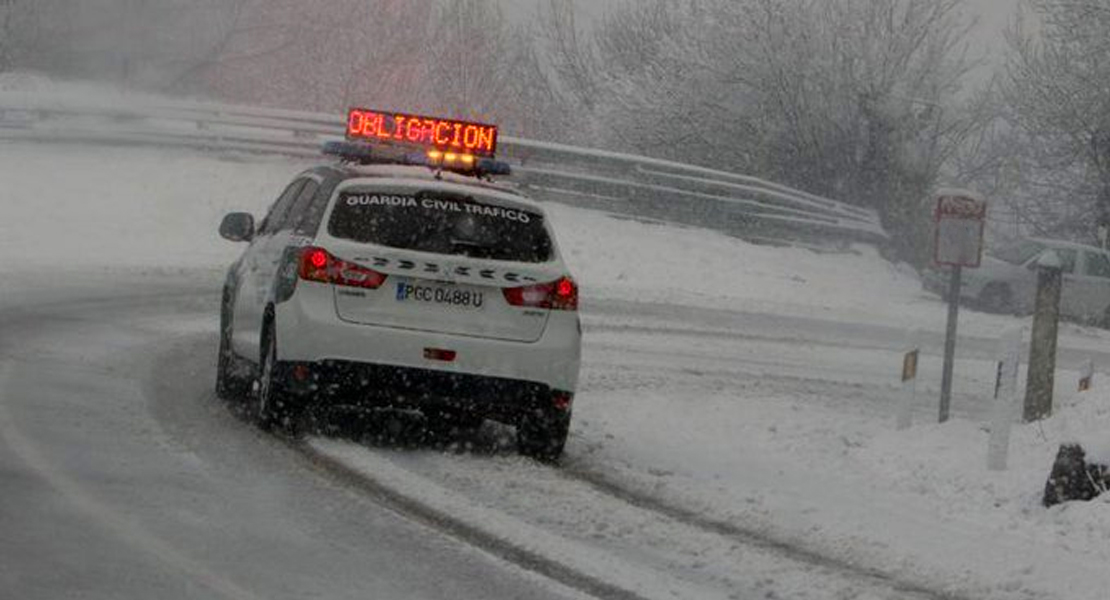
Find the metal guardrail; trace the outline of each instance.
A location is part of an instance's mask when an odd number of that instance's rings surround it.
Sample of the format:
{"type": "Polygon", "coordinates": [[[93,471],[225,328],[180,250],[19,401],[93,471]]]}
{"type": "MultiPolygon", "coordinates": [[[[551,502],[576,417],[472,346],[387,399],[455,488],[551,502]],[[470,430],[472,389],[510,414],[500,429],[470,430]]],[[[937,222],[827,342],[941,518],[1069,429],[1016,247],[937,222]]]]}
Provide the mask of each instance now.
{"type": "MultiPolygon", "coordinates": [[[[513,181],[540,200],[555,200],[648,219],[658,219],[716,229],[749,239],[819,243],[853,241],[880,242],[887,238],[877,213],[753,177],[652,158],[503,136],[499,141],[500,157],[513,165],[513,181]]],[[[135,145],[156,145],[311,157],[318,156],[323,142],[344,137],[344,122],[341,117],[316,113],[221,104],[115,97],[80,98],[60,93],[0,92],[0,139],[135,145]]]]}

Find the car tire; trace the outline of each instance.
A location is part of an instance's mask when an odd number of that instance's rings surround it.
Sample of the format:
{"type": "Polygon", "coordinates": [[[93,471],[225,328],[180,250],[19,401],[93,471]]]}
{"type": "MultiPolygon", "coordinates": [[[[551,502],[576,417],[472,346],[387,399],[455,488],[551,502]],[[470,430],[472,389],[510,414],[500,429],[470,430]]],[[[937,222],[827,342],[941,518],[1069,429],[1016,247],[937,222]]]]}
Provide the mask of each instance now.
{"type": "Polygon", "coordinates": [[[517,447],[520,454],[545,462],[556,462],[562,455],[569,432],[570,416],[569,411],[557,411],[553,409],[536,408],[524,414],[517,426],[517,447]]]}
{"type": "Polygon", "coordinates": [[[241,402],[247,398],[251,390],[252,378],[249,374],[237,373],[236,369],[241,362],[235,354],[231,342],[233,329],[233,325],[230,312],[231,308],[229,291],[225,289],[221,306],[220,329],[216,381],[216,396],[222,400],[241,402]]]}
{"type": "Polygon", "coordinates": [[[983,288],[978,297],[980,307],[988,312],[1004,314],[1015,314],[1014,301],[1012,291],[1008,285],[1001,283],[989,283],[983,288]]]}
{"type": "Polygon", "coordinates": [[[276,371],[278,342],[272,321],[267,321],[263,328],[263,333],[260,345],[261,349],[259,373],[254,416],[254,420],[261,429],[266,430],[281,428],[296,434],[300,422],[299,415],[293,409],[291,398],[283,391],[280,379],[276,371]]]}

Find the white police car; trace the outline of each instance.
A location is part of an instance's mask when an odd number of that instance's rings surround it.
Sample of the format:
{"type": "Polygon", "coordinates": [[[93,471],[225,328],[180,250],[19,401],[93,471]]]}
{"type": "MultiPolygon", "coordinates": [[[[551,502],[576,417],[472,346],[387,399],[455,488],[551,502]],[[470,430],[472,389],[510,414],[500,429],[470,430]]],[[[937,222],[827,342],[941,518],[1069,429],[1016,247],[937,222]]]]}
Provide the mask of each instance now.
{"type": "Polygon", "coordinates": [[[497,130],[484,125],[356,109],[350,113],[349,142],[330,144],[329,153],[341,155],[341,163],[305,171],[291,182],[257,227],[249,213],[229,213],[219,229],[224,238],[250,245],[229,271],[223,293],[217,388],[220,396],[253,402],[262,424],[293,423],[306,411],[337,408],[403,408],[473,426],[488,418],[516,425],[520,452],[550,460],[560,456],[567,436],[579,371],[581,330],[578,315],[578,289],[561,258],[549,221],[539,205],[489,179],[493,173],[505,174],[507,167],[492,160],[497,130]],[[425,150],[413,155],[415,144],[425,150]]]}

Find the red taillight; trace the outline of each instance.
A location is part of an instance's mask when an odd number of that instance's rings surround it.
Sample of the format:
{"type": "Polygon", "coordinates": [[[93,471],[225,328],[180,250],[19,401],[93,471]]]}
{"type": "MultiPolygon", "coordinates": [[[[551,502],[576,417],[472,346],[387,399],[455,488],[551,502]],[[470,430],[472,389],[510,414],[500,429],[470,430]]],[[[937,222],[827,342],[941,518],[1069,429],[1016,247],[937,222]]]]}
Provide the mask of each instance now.
{"type": "Polygon", "coordinates": [[[339,259],[331,255],[325,249],[314,247],[306,247],[302,252],[299,273],[300,279],[344,286],[377,289],[386,281],[386,275],[347,261],[339,259]]]}
{"type": "Polygon", "coordinates": [[[555,409],[559,411],[569,411],[573,405],[574,394],[556,391],[552,397],[552,404],[555,409]]]}
{"type": "Polygon", "coordinates": [[[575,311],[578,307],[578,289],[576,283],[567,276],[554,282],[514,288],[507,288],[503,290],[506,301],[513,306],[575,311]]]}
{"type": "Polygon", "coordinates": [[[556,297],[565,301],[572,299],[576,302],[577,298],[577,287],[573,281],[568,278],[564,278],[555,283],[555,293],[556,297]]]}
{"type": "Polygon", "coordinates": [[[457,351],[435,348],[424,348],[424,358],[428,360],[447,362],[453,362],[457,357],[457,351]]]}

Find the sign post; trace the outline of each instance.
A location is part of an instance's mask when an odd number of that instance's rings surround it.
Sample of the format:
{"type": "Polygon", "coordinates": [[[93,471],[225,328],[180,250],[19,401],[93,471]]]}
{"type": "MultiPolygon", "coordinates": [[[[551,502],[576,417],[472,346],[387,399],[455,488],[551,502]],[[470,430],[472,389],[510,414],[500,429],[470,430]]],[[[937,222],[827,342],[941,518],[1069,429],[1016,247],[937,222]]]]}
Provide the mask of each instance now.
{"type": "Polygon", "coordinates": [[[987,209],[986,202],[973,192],[961,190],[941,190],[936,195],[934,253],[934,263],[939,266],[947,266],[951,268],[948,296],[948,309],[939,416],[939,422],[945,422],[949,419],[957,331],[962,268],[978,268],[981,259],[984,228],[987,209]]]}

